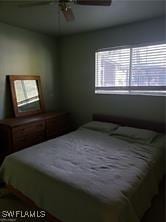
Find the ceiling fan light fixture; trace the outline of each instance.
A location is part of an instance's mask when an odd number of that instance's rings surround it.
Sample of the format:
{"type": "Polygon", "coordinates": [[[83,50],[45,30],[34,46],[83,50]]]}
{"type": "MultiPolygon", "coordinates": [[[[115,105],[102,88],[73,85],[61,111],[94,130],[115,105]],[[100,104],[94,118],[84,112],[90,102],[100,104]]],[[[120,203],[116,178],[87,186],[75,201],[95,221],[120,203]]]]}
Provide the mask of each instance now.
{"type": "Polygon", "coordinates": [[[69,4],[74,3],[72,4],[87,6],[110,6],[112,2],[112,0],[0,0],[0,6],[7,5],[15,5],[19,7],[25,8],[26,7],[44,6],[52,5],[56,5],[57,2],[58,4],[58,5],[66,20],[67,21],[71,21],[75,20],[75,17],[71,8],[70,6],[69,8],[69,4]]]}
{"type": "Polygon", "coordinates": [[[74,0],[75,5],[76,4],[94,6],[110,6],[112,2],[112,0],[74,0]]]}
{"type": "Polygon", "coordinates": [[[61,1],[59,2],[59,6],[62,12],[63,11],[67,11],[68,10],[68,6],[67,5],[63,0],[63,2],[61,1]]]}
{"type": "Polygon", "coordinates": [[[61,10],[61,11],[63,14],[67,22],[68,20],[69,22],[74,20],[75,18],[72,10],[71,7],[66,4],[66,2],[69,2],[67,1],[59,1],[59,6],[61,10]]]}

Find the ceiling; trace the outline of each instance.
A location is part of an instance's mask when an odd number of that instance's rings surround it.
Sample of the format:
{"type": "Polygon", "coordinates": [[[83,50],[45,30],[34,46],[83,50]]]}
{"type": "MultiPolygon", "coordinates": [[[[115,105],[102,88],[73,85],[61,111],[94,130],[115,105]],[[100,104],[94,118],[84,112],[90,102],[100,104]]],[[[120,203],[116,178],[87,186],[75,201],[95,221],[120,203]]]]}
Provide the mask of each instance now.
{"type": "Polygon", "coordinates": [[[2,22],[13,25],[49,34],[60,35],[82,32],[101,29],[113,26],[135,22],[157,17],[164,16],[165,10],[165,0],[113,0],[111,6],[82,6],[78,5],[70,4],[74,13],[75,17],[75,21],[70,22],[66,22],[62,14],[58,9],[58,4],[43,6],[34,7],[22,8],[16,6],[6,5],[4,6],[0,5],[0,22],[2,22]]]}

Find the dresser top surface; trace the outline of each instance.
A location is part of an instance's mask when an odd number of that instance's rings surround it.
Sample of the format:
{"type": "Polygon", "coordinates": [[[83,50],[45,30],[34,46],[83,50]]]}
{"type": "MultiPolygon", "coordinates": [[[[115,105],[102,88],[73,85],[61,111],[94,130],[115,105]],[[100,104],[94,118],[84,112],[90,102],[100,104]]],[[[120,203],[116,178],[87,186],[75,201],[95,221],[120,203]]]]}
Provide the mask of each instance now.
{"type": "Polygon", "coordinates": [[[43,113],[36,115],[24,117],[14,118],[9,118],[1,120],[0,121],[0,125],[5,125],[10,127],[14,127],[24,124],[30,124],[30,123],[39,121],[46,120],[54,118],[67,114],[68,113],[62,112],[45,112],[47,113],[43,113]]]}

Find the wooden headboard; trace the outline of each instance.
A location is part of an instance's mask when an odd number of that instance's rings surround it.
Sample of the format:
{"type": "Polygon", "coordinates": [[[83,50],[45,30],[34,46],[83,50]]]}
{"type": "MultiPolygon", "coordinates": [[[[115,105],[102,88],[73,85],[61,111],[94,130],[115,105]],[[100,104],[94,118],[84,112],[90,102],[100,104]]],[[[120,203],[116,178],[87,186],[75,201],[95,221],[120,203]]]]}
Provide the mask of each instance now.
{"type": "Polygon", "coordinates": [[[118,124],[122,126],[136,127],[139,128],[153,130],[160,132],[166,132],[166,125],[165,123],[161,123],[149,121],[141,120],[130,118],[114,116],[102,114],[93,114],[93,120],[95,121],[110,122],[118,124]]]}

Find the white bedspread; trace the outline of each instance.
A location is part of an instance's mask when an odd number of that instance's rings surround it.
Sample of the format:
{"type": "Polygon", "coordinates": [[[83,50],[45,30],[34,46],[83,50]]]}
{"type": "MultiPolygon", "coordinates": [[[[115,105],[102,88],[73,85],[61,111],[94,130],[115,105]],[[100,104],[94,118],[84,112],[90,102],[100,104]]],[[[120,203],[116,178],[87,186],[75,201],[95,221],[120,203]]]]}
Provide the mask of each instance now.
{"type": "Polygon", "coordinates": [[[162,163],[163,150],[161,144],[157,143],[153,146],[130,143],[102,133],[91,130],[80,128],[78,130],[63,136],[34,146],[11,155],[6,158],[0,170],[0,175],[6,183],[11,185],[33,200],[39,207],[43,208],[64,222],[138,222],[146,210],[150,205],[151,198],[157,193],[158,184],[163,172],[162,163]]]}

